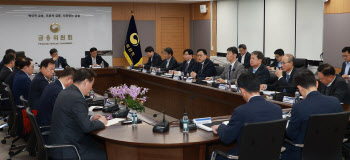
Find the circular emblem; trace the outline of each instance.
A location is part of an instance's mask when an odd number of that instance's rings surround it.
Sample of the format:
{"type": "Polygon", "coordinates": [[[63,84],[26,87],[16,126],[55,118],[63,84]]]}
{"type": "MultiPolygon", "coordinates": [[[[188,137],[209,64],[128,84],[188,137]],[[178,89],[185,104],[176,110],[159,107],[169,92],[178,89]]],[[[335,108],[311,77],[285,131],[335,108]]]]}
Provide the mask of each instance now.
{"type": "Polygon", "coordinates": [[[134,33],[130,35],[130,41],[134,46],[138,46],[139,42],[139,38],[137,33],[134,33]]]}
{"type": "Polygon", "coordinates": [[[57,23],[52,23],[50,26],[50,28],[51,32],[56,33],[60,31],[60,25],[57,23]]]}

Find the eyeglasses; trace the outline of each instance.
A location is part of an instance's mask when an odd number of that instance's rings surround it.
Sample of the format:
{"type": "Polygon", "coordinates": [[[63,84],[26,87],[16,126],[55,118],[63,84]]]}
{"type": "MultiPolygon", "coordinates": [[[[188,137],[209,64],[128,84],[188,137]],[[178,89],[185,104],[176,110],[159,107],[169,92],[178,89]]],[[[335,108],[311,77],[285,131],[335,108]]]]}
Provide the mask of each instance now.
{"type": "Polygon", "coordinates": [[[350,55],[342,55],[343,58],[346,58],[350,55]]]}
{"type": "Polygon", "coordinates": [[[291,62],[282,62],[283,65],[291,62]]]}

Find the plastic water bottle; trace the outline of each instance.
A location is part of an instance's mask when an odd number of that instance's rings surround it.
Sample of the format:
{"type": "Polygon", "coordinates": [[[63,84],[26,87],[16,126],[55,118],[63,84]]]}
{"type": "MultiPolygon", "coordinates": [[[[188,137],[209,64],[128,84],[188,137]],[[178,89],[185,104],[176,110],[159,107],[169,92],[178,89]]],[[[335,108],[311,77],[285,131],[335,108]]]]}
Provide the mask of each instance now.
{"type": "Polygon", "coordinates": [[[101,62],[101,67],[104,68],[104,61],[101,62]]]}
{"type": "Polygon", "coordinates": [[[227,90],[231,91],[231,81],[229,80],[227,80],[227,86],[228,84],[227,90]]]}
{"type": "Polygon", "coordinates": [[[184,80],[184,72],[181,72],[181,80],[184,80]]]}
{"type": "Polygon", "coordinates": [[[184,113],[183,120],[183,132],[187,133],[189,131],[188,126],[189,120],[187,114],[188,113],[184,113]]]}
{"type": "Polygon", "coordinates": [[[104,94],[104,106],[107,106],[108,99],[108,95],[107,90],[104,94]]]}
{"type": "Polygon", "coordinates": [[[92,89],[90,92],[90,98],[94,100],[95,95],[94,97],[94,91],[92,89]]]}
{"type": "Polygon", "coordinates": [[[300,94],[298,90],[296,90],[295,94],[294,103],[296,103],[300,101],[300,94]]]}
{"type": "Polygon", "coordinates": [[[132,114],[132,125],[137,125],[137,111],[134,111],[132,114]]]}

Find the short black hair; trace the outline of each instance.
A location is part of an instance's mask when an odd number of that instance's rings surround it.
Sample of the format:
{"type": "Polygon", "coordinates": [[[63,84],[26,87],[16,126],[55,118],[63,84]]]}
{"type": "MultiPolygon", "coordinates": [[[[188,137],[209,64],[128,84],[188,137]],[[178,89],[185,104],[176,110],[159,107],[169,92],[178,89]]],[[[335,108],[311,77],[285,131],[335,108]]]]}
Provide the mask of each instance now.
{"type": "Polygon", "coordinates": [[[61,77],[65,77],[72,76],[72,79],[77,71],[75,68],[65,68],[60,76],[61,77]]]}
{"type": "Polygon", "coordinates": [[[23,69],[25,66],[29,67],[31,63],[31,61],[33,61],[31,58],[25,57],[24,56],[23,60],[19,61],[19,69],[23,69]]]}
{"type": "Polygon", "coordinates": [[[229,51],[230,51],[234,54],[237,54],[238,56],[238,49],[235,47],[230,47],[226,50],[229,51]]]}
{"type": "Polygon", "coordinates": [[[183,52],[184,55],[186,51],[187,52],[188,52],[189,55],[193,55],[193,50],[191,49],[185,49],[183,52]]]}
{"type": "Polygon", "coordinates": [[[246,71],[242,72],[237,80],[237,84],[239,88],[243,88],[244,89],[248,92],[252,93],[255,92],[259,92],[260,90],[260,84],[258,76],[250,72],[246,71]]]}
{"type": "Polygon", "coordinates": [[[163,50],[169,54],[171,54],[173,57],[173,52],[172,48],[168,47],[167,47],[163,50]]]}
{"type": "Polygon", "coordinates": [[[5,52],[5,54],[14,54],[15,55],[16,54],[15,50],[11,49],[7,49],[5,52]]]}
{"type": "Polygon", "coordinates": [[[258,59],[263,59],[264,57],[263,53],[260,51],[254,51],[250,54],[255,55],[256,55],[258,59]]]}
{"type": "Polygon", "coordinates": [[[90,53],[98,50],[97,49],[97,48],[94,47],[90,49],[90,53]]]}
{"type": "Polygon", "coordinates": [[[75,83],[79,83],[85,80],[86,79],[88,79],[89,82],[92,82],[97,75],[95,72],[90,69],[84,68],[80,68],[82,69],[77,70],[74,76],[73,77],[73,82],[75,83]]]}
{"type": "Polygon", "coordinates": [[[245,44],[240,44],[238,48],[247,49],[247,48],[245,44]]]}
{"type": "Polygon", "coordinates": [[[207,55],[207,51],[204,49],[199,49],[198,48],[197,53],[201,51],[206,55],[207,55]]]}
{"type": "Polygon", "coordinates": [[[5,54],[3,58],[3,59],[4,64],[10,64],[11,62],[11,61],[15,60],[15,56],[12,54],[5,54]]]}
{"type": "Polygon", "coordinates": [[[54,64],[55,66],[55,61],[49,58],[42,60],[42,63],[41,61],[39,68],[40,66],[40,69],[43,67],[47,68],[49,64],[54,64]]]}
{"type": "Polygon", "coordinates": [[[284,54],[284,53],[283,49],[278,49],[273,53],[278,55],[280,56],[283,56],[284,54]]]}
{"type": "Polygon", "coordinates": [[[21,62],[25,60],[25,57],[16,57],[15,66],[16,67],[20,68],[19,67],[21,62]]]}
{"type": "Polygon", "coordinates": [[[54,54],[54,53],[58,52],[57,49],[54,48],[50,50],[50,55],[54,54]]]}
{"type": "Polygon", "coordinates": [[[145,48],[145,52],[154,52],[154,51],[153,47],[149,46],[145,48]]]}
{"type": "Polygon", "coordinates": [[[342,50],[342,52],[348,52],[350,55],[350,47],[344,47],[342,50]]]}
{"type": "Polygon", "coordinates": [[[295,86],[297,86],[299,85],[304,88],[307,89],[311,87],[316,87],[316,80],[315,76],[310,70],[306,69],[302,69],[295,74],[293,79],[295,86]]]}
{"type": "Polygon", "coordinates": [[[327,63],[319,65],[318,69],[317,70],[317,71],[322,73],[324,76],[335,75],[335,71],[334,67],[327,63]]]}

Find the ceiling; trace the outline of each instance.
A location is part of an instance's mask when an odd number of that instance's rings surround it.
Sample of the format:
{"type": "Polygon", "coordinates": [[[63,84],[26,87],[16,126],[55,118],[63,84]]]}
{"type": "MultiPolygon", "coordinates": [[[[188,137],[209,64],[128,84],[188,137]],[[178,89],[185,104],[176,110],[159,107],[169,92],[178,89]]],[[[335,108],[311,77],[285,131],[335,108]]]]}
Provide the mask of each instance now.
{"type": "Polygon", "coordinates": [[[198,2],[213,1],[217,1],[215,0],[34,0],[37,1],[61,1],[78,2],[142,2],[163,3],[193,3],[198,2]]]}

